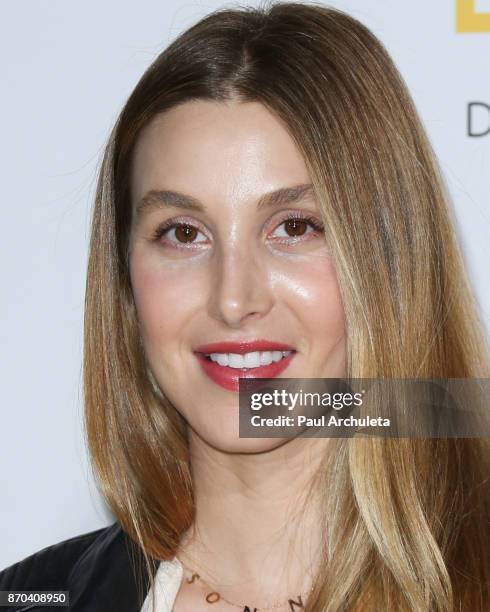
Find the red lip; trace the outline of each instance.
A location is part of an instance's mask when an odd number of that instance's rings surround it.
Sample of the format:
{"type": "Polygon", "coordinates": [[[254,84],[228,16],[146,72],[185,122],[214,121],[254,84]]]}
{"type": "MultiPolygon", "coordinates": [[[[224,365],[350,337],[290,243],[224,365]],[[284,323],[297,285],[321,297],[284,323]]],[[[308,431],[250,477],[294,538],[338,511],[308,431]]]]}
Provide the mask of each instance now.
{"type": "Polygon", "coordinates": [[[288,345],[262,340],[247,342],[223,342],[204,345],[197,348],[195,352],[201,366],[206,375],[217,384],[226,389],[232,391],[239,391],[239,378],[253,379],[258,378],[273,378],[279,375],[289,364],[296,353],[295,349],[288,345]],[[243,369],[221,366],[205,357],[205,354],[217,352],[244,354],[248,352],[259,351],[273,351],[278,350],[283,351],[287,350],[292,351],[291,354],[277,362],[255,368],[243,368],[243,369]]]}
{"type": "Polygon", "coordinates": [[[221,352],[224,353],[229,353],[244,354],[248,352],[260,351],[289,350],[296,350],[291,346],[266,340],[253,340],[254,341],[231,342],[219,342],[202,345],[196,348],[195,352],[208,354],[221,352]]]}

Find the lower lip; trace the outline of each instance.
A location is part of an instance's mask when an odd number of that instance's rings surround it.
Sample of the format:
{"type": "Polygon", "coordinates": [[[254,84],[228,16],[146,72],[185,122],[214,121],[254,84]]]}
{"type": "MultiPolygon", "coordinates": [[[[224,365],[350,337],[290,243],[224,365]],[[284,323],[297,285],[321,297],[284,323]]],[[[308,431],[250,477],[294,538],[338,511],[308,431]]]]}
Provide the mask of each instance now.
{"type": "Polygon", "coordinates": [[[295,354],[294,350],[287,357],[283,357],[280,361],[254,368],[241,369],[218,365],[217,363],[207,358],[201,353],[195,353],[203,370],[211,380],[225,389],[232,391],[239,391],[239,378],[253,379],[258,378],[273,378],[277,376],[288,366],[295,354]]]}

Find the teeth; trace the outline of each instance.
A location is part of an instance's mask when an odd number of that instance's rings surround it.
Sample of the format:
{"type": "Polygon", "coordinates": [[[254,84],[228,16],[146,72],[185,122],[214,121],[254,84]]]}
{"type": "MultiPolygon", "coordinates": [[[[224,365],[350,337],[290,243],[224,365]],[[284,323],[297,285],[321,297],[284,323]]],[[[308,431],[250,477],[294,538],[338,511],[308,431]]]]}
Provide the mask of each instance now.
{"type": "Polygon", "coordinates": [[[211,354],[211,359],[213,359],[213,355],[214,355],[215,359],[214,359],[219,365],[224,366],[228,366],[229,360],[228,355],[226,354],[213,354],[212,356],[211,354]]]}
{"type": "Polygon", "coordinates": [[[232,353],[213,353],[208,356],[215,362],[222,366],[226,366],[239,369],[248,368],[255,368],[264,365],[269,365],[270,363],[280,361],[283,357],[287,357],[292,351],[286,350],[288,351],[269,351],[244,353],[244,355],[232,353]]]}

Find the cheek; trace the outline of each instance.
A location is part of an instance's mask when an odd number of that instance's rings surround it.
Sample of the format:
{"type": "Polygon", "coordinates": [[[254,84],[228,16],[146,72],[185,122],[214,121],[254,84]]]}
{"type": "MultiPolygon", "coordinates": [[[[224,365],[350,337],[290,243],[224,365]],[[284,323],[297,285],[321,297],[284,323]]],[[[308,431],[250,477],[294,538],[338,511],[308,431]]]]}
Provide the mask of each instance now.
{"type": "Polygon", "coordinates": [[[191,270],[183,271],[170,263],[164,265],[160,262],[156,262],[135,253],[130,260],[130,270],[132,287],[137,313],[146,348],[151,349],[153,345],[162,347],[162,341],[169,343],[179,338],[179,334],[191,313],[198,307],[201,292],[202,276],[191,270]]]}
{"type": "Polygon", "coordinates": [[[318,254],[304,259],[290,262],[278,275],[277,281],[281,283],[283,292],[287,293],[288,299],[301,323],[302,327],[311,333],[321,335],[328,333],[332,340],[336,340],[344,334],[344,310],[339,287],[334,267],[329,256],[325,254],[318,254]]]}

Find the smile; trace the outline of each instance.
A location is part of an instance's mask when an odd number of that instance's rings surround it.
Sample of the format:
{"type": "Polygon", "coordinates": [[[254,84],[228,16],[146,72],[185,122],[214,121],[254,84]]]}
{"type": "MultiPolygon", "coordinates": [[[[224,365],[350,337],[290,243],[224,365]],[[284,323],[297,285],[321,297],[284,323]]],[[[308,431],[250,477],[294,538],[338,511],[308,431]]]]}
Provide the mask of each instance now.
{"type": "Polygon", "coordinates": [[[268,341],[253,341],[251,342],[227,342],[210,344],[199,347],[195,353],[203,372],[216,384],[227,390],[234,391],[239,391],[239,378],[274,378],[287,368],[297,351],[289,346],[268,341]]]}

